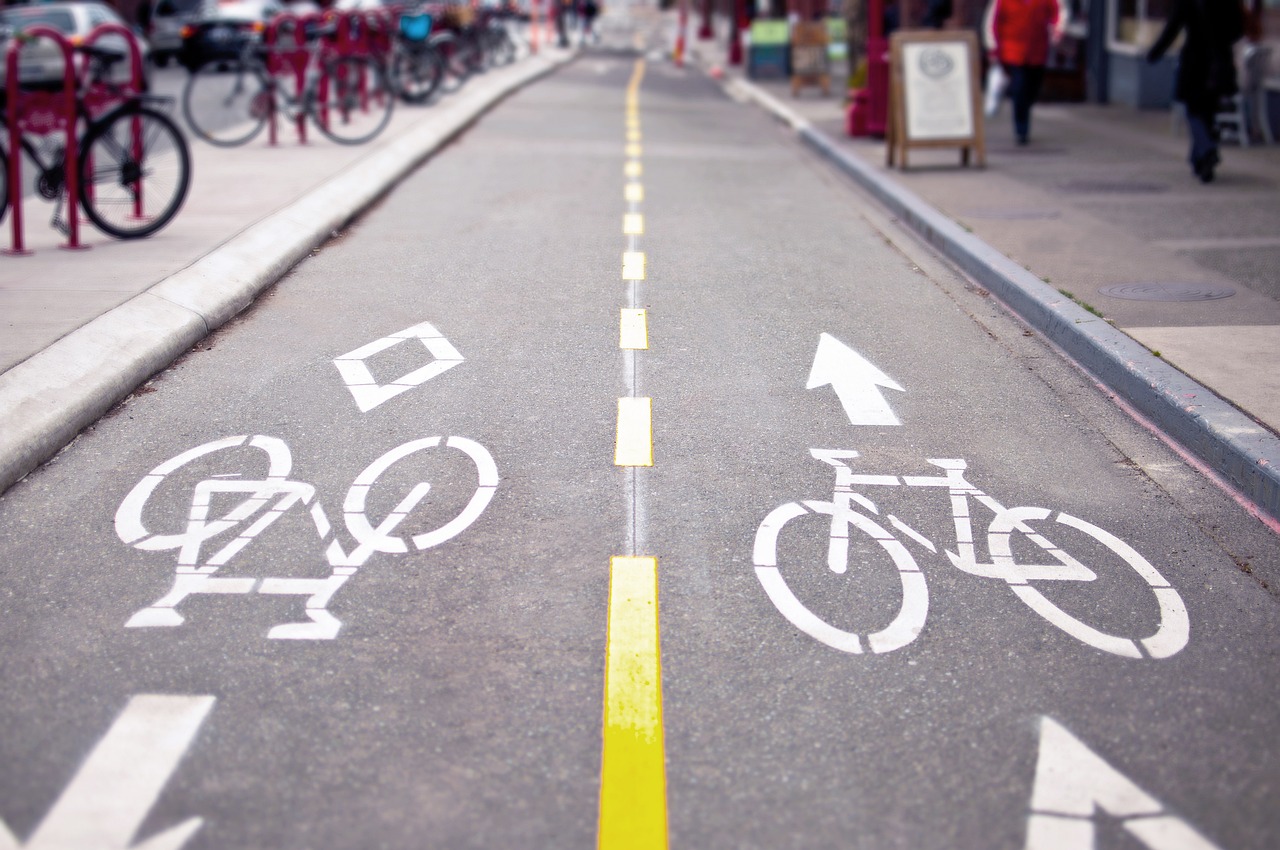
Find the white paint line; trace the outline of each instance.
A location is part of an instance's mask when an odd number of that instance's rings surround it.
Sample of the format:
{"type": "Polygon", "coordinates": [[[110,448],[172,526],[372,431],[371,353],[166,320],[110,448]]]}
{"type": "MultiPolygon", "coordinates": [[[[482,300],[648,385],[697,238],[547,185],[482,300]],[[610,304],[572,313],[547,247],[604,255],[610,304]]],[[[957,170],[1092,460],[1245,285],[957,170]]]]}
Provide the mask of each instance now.
{"type": "MultiPolygon", "coordinates": [[[[104,738],[99,742],[24,847],[28,850],[126,850],[215,703],[213,696],[140,695],[132,697],[104,738]]],[[[178,850],[199,828],[203,820],[194,817],[155,836],[144,845],[147,850],[178,850]]],[[[9,833],[12,848],[19,846],[9,833]]]]}

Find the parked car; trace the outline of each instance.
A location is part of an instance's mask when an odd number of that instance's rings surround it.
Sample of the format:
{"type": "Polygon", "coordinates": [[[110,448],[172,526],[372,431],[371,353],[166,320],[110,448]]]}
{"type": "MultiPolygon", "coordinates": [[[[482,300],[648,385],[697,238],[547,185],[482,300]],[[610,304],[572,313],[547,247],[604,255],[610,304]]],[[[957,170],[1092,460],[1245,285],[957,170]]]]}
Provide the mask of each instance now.
{"type": "Polygon", "coordinates": [[[200,18],[182,28],[182,43],[178,56],[182,65],[193,70],[209,62],[225,62],[237,58],[245,44],[262,33],[271,19],[286,10],[279,0],[218,0],[217,4],[206,4],[200,18]]]}
{"type": "MultiPolygon", "coordinates": [[[[116,11],[102,3],[77,0],[73,2],[52,2],[35,5],[0,7],[0,57],[5,56],[11,36],[37,24],[49,26],[68,37],[74,43],[79,43],[100,24],[110,23],[128,26],[116,11]]],[[[47,38],[23,46],[19,55],[19,82],[32,86],[60,86],[64,77],[64,60],[60,49],[47,38]]],[[[94,41],[98,47],[128,55],[128,46],[125,36],[110,33],[94,41]]],[[[112,72],[113,78],[123,81],[128,79],[130,69],[126,61],[115,65],[112,72]]],[[[145,74],[149,48],[145,38],[134,34],[142,53],[145,74]]],[[[0,86],[5,83],[8,63],[0,61],[0,86]]]]}
{"type": "Polygon", "coordinates": [[[152,59],[156,65],[163,67],[179,54],[182,44],[182,31],[184,27],[197,21],[201,16],[206,0],[143,0],[149,12],[147,35],[150,42],[152,59]]]}

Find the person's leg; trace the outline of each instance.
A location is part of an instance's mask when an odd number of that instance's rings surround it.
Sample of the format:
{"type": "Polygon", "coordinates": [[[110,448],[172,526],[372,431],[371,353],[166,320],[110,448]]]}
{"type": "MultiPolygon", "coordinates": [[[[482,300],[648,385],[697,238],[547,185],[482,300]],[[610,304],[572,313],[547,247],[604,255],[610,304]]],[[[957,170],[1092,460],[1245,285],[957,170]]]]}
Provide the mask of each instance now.
{"type": "Polygon", "coordinates": [[[1025,66],[1023,70],[1024,76],[1024,88],[1023,93],[1024,103],[1022,111],[1021,130],[1019,134],[1019,140],[1020,144],[1026,144],[1029,138],[1032,107],[1037,100],[1043,81],[1045,70],[1044,66],[1025,66]]]}
{"type": "Polygon", "coordinates": [[[1193,170],[1203,182],[1210,182],[1213,178],[1213,169],[1219,163],[1219,158],[1214,130],[1214,110],[1200,105],[1187,105],[1187,120],[1191,144],[1189,158],[1193,170]]]}
{"type": "Polygon", "coordinates": [[[1004,68],[1009,76],[1008,95],[1012,103],[1012,115],[1014,134],[1019,144],[1026,144],[1029,128],[1030,102],[1028,94],[1028,67],[1023,65],[1009,65],[1004,68]]]}

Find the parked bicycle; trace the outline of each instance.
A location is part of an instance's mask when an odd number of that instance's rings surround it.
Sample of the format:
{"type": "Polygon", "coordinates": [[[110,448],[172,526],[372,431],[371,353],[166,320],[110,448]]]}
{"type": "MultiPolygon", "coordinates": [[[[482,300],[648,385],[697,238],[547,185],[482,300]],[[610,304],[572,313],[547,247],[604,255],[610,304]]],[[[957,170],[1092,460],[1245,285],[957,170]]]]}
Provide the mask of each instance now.
{"type": "Polygon", "coordinates": [[[446,59],[438,39],[432,40],[434,17],[422,6],[404,10],[398,19],[396,33],[389,64],[389,74],[392,86],[400,98],[409,103],[419,104],[427,101],[438,90],[446,75],[446,59]]]}
{"type": "MultiPolygon", "coordinates": [[[[77,159],[78,201],[90,221],[104,233],[123,240],[153,235],[171,221],[185,201],[190,181],[191,165],[188,147],[180,129],[163,110],[171,105],[171,99],[136,92],[113,80],[112,67],[126,58],[124,54],[88,45],[73,48],[86,59],[84,72],[77,81],[77,159]]],[[[8,157],[23,154],[35,165],[34,188],[41,198],[57,202],[50,224],[65,235],[70,228],[62,213],[67,191],[65,144],[61,133],[21,134],[21,153],[0,149],[0,219],[4,218],[11,200],[8,157]]],[[[3,139],[9,139],[7,105],[0,119],[3,139]]]]}
{"type": "Polygon", "coordinates": [[[1097,650],[1128,658],[1169,658],[1182,650],[1189,641],[1189,617],[1179,594],[1141,554],[1115,535],[1070,514],[1037,507],[1007,508],[965,479],[966,462],[962,459],[928,459],[945,474],[930,476],[859,475],[847,463],[860,455],[854,450],[811,450],[812,457],[835,468],[836,480],[832,499],[786,503],[773,510],[757,529],[753,557],[757,576],[773,604],[794,626],[832,648],[851,653],[894,651],[912,642],[924,628],[930,600],[925,577],[908,549],[883,522],[929,552],[937,553],[934,544],[892,514],[880,521],[878,505],[853,487],[917,487],[945,489],[949,497],[956,536],[956,552],[945,552],[952,566],[973,576],[1003,580],[1020,600],[1054,626],[1097,650]],[[901,583],[901,603],[892,621],[881,630],[865,635],[841,629],[814,613],[794,594],[778,567],[779,537],[789,522],[813,514],[830,517],[826,566],[837,575],[847,572],[850,537],[857,531],[870,537],[892,561],[901,583]],[[1095,570],[1059,547],[1029,524],[1048,520],[1052,515],[1057,527],[1048,533],[1065,533],[1069,529],[1093,539],[1095,555],[1107,550],[1133,571],[1154,596],[1160,620],[1153,634],[1138,639],[1112,634],[1092,626],[1059,607],[1030,582],[1093,582],[1097,577],[1095,570]],[[979,560],[973,526],[972,501],[992,511],[986,537],[988,561],[979,560]],[[1020,533],[1041,556],[1035,564],[1015,555],[1011,537],[1020,533]]]}
{"type": "Polygon", "coordinates": [[[395,99],[381,64],[366,55],[333,55],[325,43],[336,31],[336,25],[305,22],[301,25],[305,60],[302,91],[294,94],[282,76],[272,72],[270,58],[283,52],[255,40],[246,44],[237,62],[209,62],[191,73],[183,93],[183,114],[195,134],[214,145],[228,147],[246,144],[260,133],[274,113],[292,119],[307,116],[325,137],[342,144],[361,144],[374,138],[389,124],[395,99]]]}

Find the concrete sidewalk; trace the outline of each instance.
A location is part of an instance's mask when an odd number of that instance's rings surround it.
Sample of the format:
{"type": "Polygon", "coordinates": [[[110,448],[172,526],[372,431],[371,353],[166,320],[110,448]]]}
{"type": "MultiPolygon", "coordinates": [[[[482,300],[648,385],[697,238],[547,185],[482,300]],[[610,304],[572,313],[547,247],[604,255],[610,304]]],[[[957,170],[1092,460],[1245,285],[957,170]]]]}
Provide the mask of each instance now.
{"type": "Polygon", "coordinates": [[[714,42],[691,41],[691,59],[705,70],[717,68],[730,95],[757,103],[791,126],[809,144],[860,183],[902,221],[1200,459],[1273,520],[1280,514],[1280,288],[1280,147],[1225,146],[1216,182],[1204,186],[1189,171],[1185,133],[1167,112],[1141,112],[1118,106],[1043,104],[1034,109],[1031,144],[1015,146],[1008,106],[987,127],[987,168],[962,168],[956,151],[912,150],[909,171],[887,168],[883,140],[849,138],[840,94],[825,98],[813,87],[794,97],[786,80],[746,80],[740,68],[725,68],[724,39],[714,42]]]}
{"type": "MultiPolygon", "coordinates": [[[[284,128],[279,147],[268,147],[265,134],[244,148],[223,149],[190,139],[194,179],[184,208],[164,230],[146,240],[114,241],[85,224],[80,231],[89,251],[60,250],[64,239],[47,225],[51,207],[29,198],[24,207],[26,245],[34,255],[0,259],[0,493],[55,453],[130,392],[251,303],[255,297],[508,94],[574,58],[572,52],[545,49],[539,54],[471,79],[460,91],[424,108],[398,104],[389,128],[368,145],[349,147],[314,138],[305,146],[298,145],[291,128],[284,128]]],[[[0,242],[10,247],[10,217],[6,217],[0,242]]]]}

